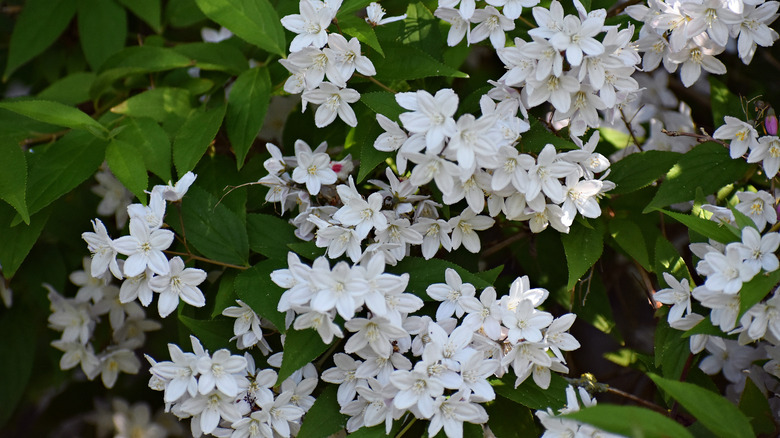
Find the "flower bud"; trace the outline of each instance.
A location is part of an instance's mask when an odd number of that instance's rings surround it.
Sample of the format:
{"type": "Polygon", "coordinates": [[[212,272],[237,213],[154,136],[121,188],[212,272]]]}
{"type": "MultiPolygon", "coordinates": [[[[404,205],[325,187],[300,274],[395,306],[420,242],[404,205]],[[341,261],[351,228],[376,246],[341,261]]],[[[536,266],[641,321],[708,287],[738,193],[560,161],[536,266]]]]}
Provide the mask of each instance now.
{"type": "Polygon", "coordinates": [[[768,114],[764,120],[764,124],[767,135],[777,135],[778,129],[778,120],[775,114],[773,109],[768,110],[768,114]]]}

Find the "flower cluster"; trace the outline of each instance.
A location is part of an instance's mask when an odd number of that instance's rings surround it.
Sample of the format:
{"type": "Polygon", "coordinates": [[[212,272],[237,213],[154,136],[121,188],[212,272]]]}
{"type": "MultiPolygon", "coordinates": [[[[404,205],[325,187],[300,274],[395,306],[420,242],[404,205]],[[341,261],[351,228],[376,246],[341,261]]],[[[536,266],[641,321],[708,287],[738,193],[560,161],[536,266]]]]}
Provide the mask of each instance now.
{"type": "MultiPolygon", "coordinates": [[[[281,436],[286,438],[297,434],[302,416],[314,404],[314,398],[310,395],[317,383],[317,376],[313,366],[307,366],[293,374],[277,387],[278,374],[273,369],[257,369],[253,358],[248,352],[243,356],[233,355],[226,349],[221,349],[211,354],[203,348],[199,340],[191,335],[192,352],[184,352],[175,344],[168,344],[171,360],[159,362],[147,356],[151,365],[149,387],[163,392],[167,410],[180,419],[190,418],[192,435],[197,437],[206,434],[236,438],[281,436]]],[[[269,364],[278,362],[270,359],[269,364]]]]}
{"type": "Polygon", "coordinates": [[[779,3],[775,1],[711,0],[698,1],[672,0],[668,1],[652,0],[645,5],[630,5],[625,11],[633,18],[644,23],[640,31],[640,38],[637,42],[639,50],[643,52],[643,70],[648,71],[656,69],[661,63],[669,73],[674,73],[679,67],[682,83],[688,88],[699,78],[702,69],[714,74],[726,74],[726,67],[716,56],[725,50],[730,38],[736,39],[739,57],[746,65],[752,61],[757,45],[769,48],[778,38],[778,33],[767,26],[777,18],[779,3]]]}
{"type": "Polygon", "coordinates": [[[158,310],[161,317],[167,317],[178,305],[180,299],[198,308],[205,304],[205,298],[197,286],[205,280],[207,274],[200,269],[186,268],[181,257],[175,257],[169,260],[164,252],[173,242],[175,233],[163,227],[166,205],[166,201],[172,202],[179,201],[197,177],[189,171],[174,185],[156,185],[151,192],[148,206],[133,204],[127,206],[127,212],[130,219],[129,234],[112,240],[101,220],[96,219],[93,223],[94,232],[86,232],[81,235],[87,243],[92,256],[89,273],[90,277],[101,278],[110,274],[122,282],[118,298],[120,303],[129,303],[137,299],[146,307],[152,302],[153,292],[159,293],[158,310]],[[127,256],[125,260],[117,259],[118,253],[127,256]]]}
{"type": "MultiPolygon", "coordinates": [[[[542,437],[561,437],[565,436],[580,437],[618,438],[620,435],[611,434],[590,425],[584,424],[573,420],[557,418],[552,410],[549,408],[545,411],[537,411],[536,415],[546,430],[542,437]]],[[[583,407],[591,407],[597,404],[595,398],[592,398],[584,388],[580,387],[576,393],[573,386],[568,386],[566,389],[567,402],[565,407],[558,411],[560,415],[568,414],[579,411],[583,407]]]]}
{"type": "Polygon", "coordinates": [[[290,57],[279,62],[292,74],[283,87],[285,91],[292,94],[302,94],[304,112],[308,102],[318,105],[315,115],[315,126],[322,127],[329,125],[338,115],[348,126],[357,126],[357,118],[349,104],[357,102],[361,96],[354,89],[346,88],[347,82],[355,72],[365,76],[372,76],[376,74],[374,66],[368,57],[362,55],[360,44],[356,37],[349,40],[337,32],[328,34],[326,30],[337,14],[341,1],[300,0],[300,14],[289,15],[281,19],[282,26],[298,35],[290,43],[290,57]]]}

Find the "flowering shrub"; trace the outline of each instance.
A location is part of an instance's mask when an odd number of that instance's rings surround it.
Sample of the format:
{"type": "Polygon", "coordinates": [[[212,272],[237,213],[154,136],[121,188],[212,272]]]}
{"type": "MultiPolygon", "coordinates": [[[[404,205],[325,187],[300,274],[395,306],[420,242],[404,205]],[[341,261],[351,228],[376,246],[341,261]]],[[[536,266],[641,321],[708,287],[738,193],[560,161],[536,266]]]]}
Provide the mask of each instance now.
{"type": "Polygon", "coordinates": [[[773,0],[608,1],[604,0],[387,0],[382,3],[360,0],[30,0],[2,7],[8,38],[0,116],[0,231],[2,358],[0,362],[0,424],[10,435],[291,437],[358,436],[675,436],[776,436],[780,430],[780,278],[777,174],[780,167],[780,141],[773,103],[780,98],[772,49],[779,3],[773,0]]]}

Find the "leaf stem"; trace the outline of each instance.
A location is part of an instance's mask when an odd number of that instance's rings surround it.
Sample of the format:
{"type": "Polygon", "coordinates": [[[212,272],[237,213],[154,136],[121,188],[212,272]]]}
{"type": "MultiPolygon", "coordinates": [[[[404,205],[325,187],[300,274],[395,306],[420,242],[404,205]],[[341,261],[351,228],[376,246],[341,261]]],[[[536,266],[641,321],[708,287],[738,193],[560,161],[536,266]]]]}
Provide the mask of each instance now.
{"type": "Polygon", "coordinates": [[[387,91],[391,92],[391,93],[395,94],[398,92],[391,88],[376,79],[371,76],[367,76],[359,74],[356,74],[356,76],[364,78],[369,80],[369,81],[374,83],[387,91]]]}
{"type": "Polygon", "coordinates": [[[164,252],[168,254],[182,256],[186,257],[189,259],[197,260],[205,262],[216,265],[237,269],[242,270],[249,269],[245,266],[242,266],[221,262],[203,257],[195,255],[189,252],[179,252],[175,251],[165,250],[164,252]]]}
{"type": "Polygon", "coordinates": [[[412,417],[412,420],[408,423],[406,425],[398,434],[395,438],[401,438],[411,427],[416,421],[417,419],[416,417],[412,417]]]}

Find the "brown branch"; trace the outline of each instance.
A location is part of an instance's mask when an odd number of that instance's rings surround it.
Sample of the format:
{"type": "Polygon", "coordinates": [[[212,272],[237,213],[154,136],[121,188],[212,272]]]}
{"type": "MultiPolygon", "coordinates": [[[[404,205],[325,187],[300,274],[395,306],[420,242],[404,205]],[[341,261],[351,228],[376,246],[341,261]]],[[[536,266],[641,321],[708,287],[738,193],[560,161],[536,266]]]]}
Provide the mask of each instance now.
{"type": "Polygon", "coordinates": [[[69,128],[64,130],[58,131],[53,133],[43,134],[33,137],[22,140],[19,144],[22,146],[29,146],[37,144],[48,143],[55,141],[60,137],[70,132],[69,128]]]}
{"type": "Polygon", "coordinates": [[[701,143],[711,141],[718,143],[728,148],[728,143],[722,140],[714,138],[702,130],[702,134],[693,133],[677,131],[669,131],[665,129],[661,129],[662,133],[674,137],[682,136],[695,138],[701,143]]]}
{"type": "Polygon", "coordinates": [[[186,257],[189,259],[197,260],[205,262],[216,265],[242,270],[248,269],[248,267],[244,266],[235,265],[218,261],[195,255],[188,252],[186,253],[174,251],[166,250],[164,252],[168,254],[186,257]]]}
{"type": "Polygon", "coordinates": [[[369,80],[369,81],[374,83],[387,91],[391,92],[391,93],[395,94],[398,92],[377,80],[371,76],[367,76],[359,74],[356,74],[356,76],[364,78],[369,80]]]}

